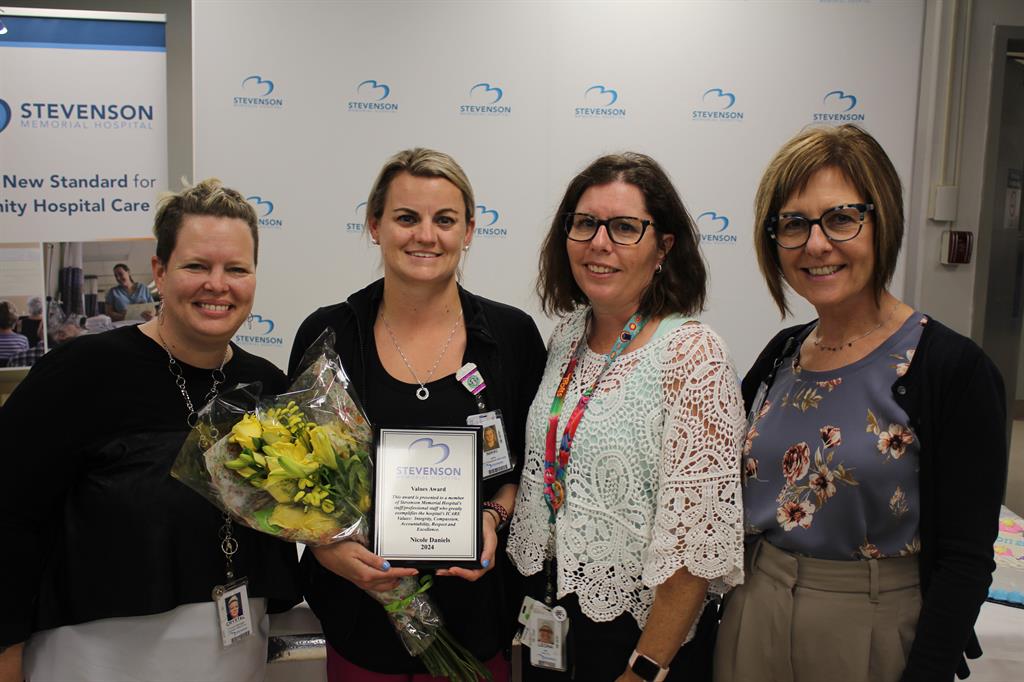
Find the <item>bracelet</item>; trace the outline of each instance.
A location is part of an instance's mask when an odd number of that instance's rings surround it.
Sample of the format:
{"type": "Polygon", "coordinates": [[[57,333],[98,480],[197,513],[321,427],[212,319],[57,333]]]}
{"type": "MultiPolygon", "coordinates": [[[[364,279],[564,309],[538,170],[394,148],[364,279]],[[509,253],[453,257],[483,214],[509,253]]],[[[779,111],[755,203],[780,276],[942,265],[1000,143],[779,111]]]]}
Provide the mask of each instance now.
{"type": "Polygon", "coordinates": [[[499,532],[505,528],[508,524],[509,518],[509,513],[505,507],[499,503],[492,501],[487,501],[482,504],[482,509],[494,512],[498,518],[498,523],[496,529],[499,532]]]}

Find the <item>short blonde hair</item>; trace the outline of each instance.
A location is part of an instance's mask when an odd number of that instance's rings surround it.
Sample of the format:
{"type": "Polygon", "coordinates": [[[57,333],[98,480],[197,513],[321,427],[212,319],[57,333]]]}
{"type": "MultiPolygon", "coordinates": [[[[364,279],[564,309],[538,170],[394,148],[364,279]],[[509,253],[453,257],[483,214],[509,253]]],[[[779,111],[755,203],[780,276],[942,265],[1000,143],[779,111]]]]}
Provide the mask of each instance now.
{"type": "Polygon", "coordinates": [[[824,168],[835,168],[859,191],[865,202],[874,204],[874,271],[872,275],[872,287],[877,301],[892,279],[903,238],[904,220],[902,189],[899,177],[890,159],[876,139],[858,126],[847,124],[836,127],[818,127],[805,130],[788,141],[776,154],[769,164],[762,178],[755,198],[754,213],[754,244],[760,269],[771,295],[784,317],[791,312],[786,300],[777,246],[767,230],[768,219],[776,215],[789,198],[805,189],[812,176],[824,168]]]}
{"type": "Polygon", "coordinates": [[[254,242],[253,260],[256,264],[258,251],[258,224],[255,210],[242,194],[235,190],[223,186],[218,178],[208,178],[177,193],[166,193],[162,195],[156,209],[153,232],[157,240],[156,255],[160,262],[166,265],[176,245],[177,236],[186,215],[207,215],[220,217],[241,219],[248,225],[254,242]]]}

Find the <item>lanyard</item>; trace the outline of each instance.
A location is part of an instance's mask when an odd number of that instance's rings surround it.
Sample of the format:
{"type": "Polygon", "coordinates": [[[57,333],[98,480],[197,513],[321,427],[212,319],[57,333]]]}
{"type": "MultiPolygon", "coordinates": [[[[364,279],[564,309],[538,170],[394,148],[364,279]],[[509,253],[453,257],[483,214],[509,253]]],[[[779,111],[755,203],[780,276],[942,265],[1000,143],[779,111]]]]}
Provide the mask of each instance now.
{"type": "Polygon", "coordinates": [[[568,387],[586,347],[587,329],[577,342],[564,374],[558,386],[551,406],[546,441],[544,466],[544,495],[550,514],[548,523],[554,523],[558,511],[565,502],[565,477],[573,439],[591,397],[599,382],[610,367],[641,331],[647,322],[646,318],[637,313],[629,319],[606,359],[606,363],[591,385],[585,389],[568,420],[560,442],[556,448],[558,425],[568,387]]]}

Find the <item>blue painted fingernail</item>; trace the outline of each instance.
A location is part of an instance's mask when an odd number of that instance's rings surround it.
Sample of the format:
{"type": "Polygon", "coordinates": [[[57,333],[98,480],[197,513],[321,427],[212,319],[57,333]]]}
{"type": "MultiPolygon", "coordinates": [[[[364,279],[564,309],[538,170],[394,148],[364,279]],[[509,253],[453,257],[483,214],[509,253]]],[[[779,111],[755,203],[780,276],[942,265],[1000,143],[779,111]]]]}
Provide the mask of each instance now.
{"type": "Polygon", "coordinates": [[[381,568],[382,571],[388,571],[391,567],[391,565],[389,561],[385,560],[382,565],[381,568]]]}
{"type": "Polygon", "coordinates": [[[483,568],[485,568],[489,567],[490,563],[490,561],[486,559],[483,559],[481,563],[483,568]]]}

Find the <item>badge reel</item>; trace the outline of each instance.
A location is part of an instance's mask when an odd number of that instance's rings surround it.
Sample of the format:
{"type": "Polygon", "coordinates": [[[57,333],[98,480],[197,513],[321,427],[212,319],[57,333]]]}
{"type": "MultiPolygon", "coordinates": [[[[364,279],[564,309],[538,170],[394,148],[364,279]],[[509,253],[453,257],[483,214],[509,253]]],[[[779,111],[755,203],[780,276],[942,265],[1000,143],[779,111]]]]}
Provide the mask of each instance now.
{"type": "Polygon", "coordinates": [[[467,425],[482,427],[482,448],[483,452],[482,467],[484,480],[509,472],[514,468],[500,409],[487,411],[481,393],[487,386],[475,363],[468,363],[456,372],[456,377],[466,390],[476,397],[480,413],[467,416],[467,425]]]}
{"type": "Polygon", "coordinates": [[[233,537],[230,517],[225,515],[224,525],[221,529],[221,548],[226,564],[226,584],[214,586],[211,595],[216,607],[216,613],[222,639],[222,644],[226,648],[251,635],[253,631],[250,606],[247,589],[247,578],[243,577],[236,578],[234,573],[233,558],[238,549],[237,540],[233,537]]]}
{"type": "Polygon", "coordinates": [[[544,603],[525,596],[518,619],[523,626],[520,637],[521,643],[530,648],[530,664],[535,667],[561,671],[567,671],[566,643],[569,623],[565,609],[559,605],[550,610],[544,603]]]}

